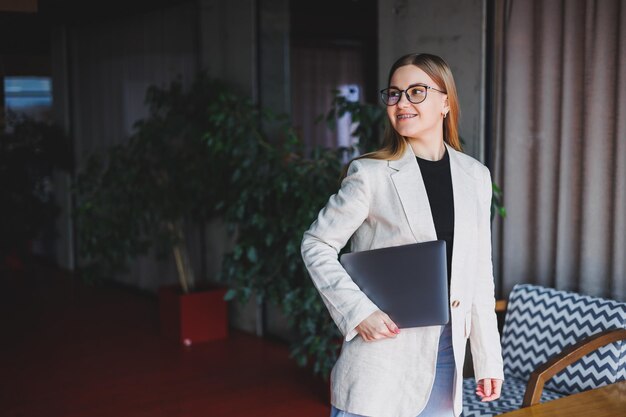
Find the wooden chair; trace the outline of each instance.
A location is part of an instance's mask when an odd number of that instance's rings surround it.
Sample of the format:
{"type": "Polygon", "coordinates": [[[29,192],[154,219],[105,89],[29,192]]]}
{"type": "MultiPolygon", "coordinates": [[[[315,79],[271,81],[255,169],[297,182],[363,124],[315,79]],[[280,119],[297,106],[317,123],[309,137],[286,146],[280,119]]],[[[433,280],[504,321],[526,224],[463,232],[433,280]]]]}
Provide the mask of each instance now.
{"type": "Polygon", "coordinates": [[[578,392],[599,387],[626,379],[626,303],[557,290],[533,285],[524,284],[515,286],[510,295],[509,302],[497,301],[496,311],[506,311],[505,322],[502,339],[505,379],[501,398],[492,402],[481,403],[475,392],[475,381],[471,378],[464,379],[464,417],[489,417],[538,403],[548,401],[578,392]]]}

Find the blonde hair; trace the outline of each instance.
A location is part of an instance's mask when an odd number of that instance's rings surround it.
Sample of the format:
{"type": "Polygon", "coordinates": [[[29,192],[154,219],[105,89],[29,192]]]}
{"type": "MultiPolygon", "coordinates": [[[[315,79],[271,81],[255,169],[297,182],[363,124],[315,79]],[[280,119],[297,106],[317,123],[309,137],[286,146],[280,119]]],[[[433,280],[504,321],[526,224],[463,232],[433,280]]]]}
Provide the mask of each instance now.
{"type": "MultiPolygon", "coordinates": [[[[408,65],[414,65],[422,70],[441,88],[445,91],[448,97],[449,111],[443,122],[443,131],[444,141],[456,150],[461,151],[462,149],[458,133],[459,104],[454,79],[447,63],[438,55],[424,54],[407,54],[396,60],[390,69],[388,77],[388,86],[395,71],[400,67],[408,65]]],[[[363,154],[349,161],[344,168],[341,178],[343,179],[346,175],[349,164],[354,160],[364,158],[384,160],[397,160],[404,154],[407,144],[406,138],[398,134],[387,118],[383,138],[383,146],[378,150],[363,154]]]]}

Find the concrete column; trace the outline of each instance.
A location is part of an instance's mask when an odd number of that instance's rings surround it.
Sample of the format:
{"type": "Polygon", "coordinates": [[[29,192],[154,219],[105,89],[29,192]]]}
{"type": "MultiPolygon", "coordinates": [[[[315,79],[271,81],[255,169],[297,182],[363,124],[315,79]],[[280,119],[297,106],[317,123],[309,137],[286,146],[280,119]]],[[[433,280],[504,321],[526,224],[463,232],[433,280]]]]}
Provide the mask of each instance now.
{"type": "MultiPolygon", "coordinates": [[[[70,111],[70,100],[69,55],[68,51],[66,27],[57,25],[51,32],[51,59],[53,102],[53,118],[55,123],[62,127],[71,137],[72,133],[70,111]]],[[[73,199],[71,191],[71,176],[67,173],[55,173],[53,179],[55,202],[61,208],[60,213],[55,223],[55,228],[58,235],[55,247],[55,260],[58,265],[69,270],[74,270],[75,266],[74,246],[73,199]]]]}
{"type": "Polygon", "coordinates": [[[250,94],[254,101],[258,103],[257,75],[257,2],[253,0],[244,0],[233,2],[227,2],[216,0],[199,0],[199,27],[198,42],[200,66],[208,71],[209,75],[230,82],[241,89],[242,94],[250,94]]]}
{"type": "MultiPolygon", "coordinates": [[[[290,42],[289,37],[290,23],[289,0],[246,0],[235,2],[226,2],[215,0],[199,0],[199,33],[198,38],[199,62],[201,67],[208,70],[209,75],[228,81],[239,88],[242,94],[247,94],[259,105],[276,113],[291,113],[290,78],[290,42]]],[[[265,305],[257,305],[254,297],[244,306],[234,302],[230,311],[232,326],[250,332],[261,334],[266,330],[275,335],[289,337],[286,319],[275,308],[265,305]]],[[[233,243],[232,236],[228,236],[226,229],[221,221],[217,220],[207,225],[207,248],[212,253],[207,253],[208,269],[216,273],[219,269],[223,252],[229,251],[233,243]]],[[[271,138],[275,138],[278,132],[275,126],[264,126],[271,138]]]]}
{"type": "MultiPolygon", "coordinates": [[[[198,36],[198,60],[201,68],[207,70],[210,76],[224,80],[238,88],[240,93],[251,97],[254,102],[259,103],[258,78],[258,30],[257,9],[258,5],[256,0],[245,0],[234,2],[227,2],[216,0],[198,0],[199,19],[198,36]]],[[[230,235],[222,219],[216,219],[205,226],[207,269],[210,273],[209,280],[220,271],[224,253],[230,252],[236,240],[236,235],[230,235]]],[[[262,306],[258,305],[254,296],[244,306],[235,300],[230,303],[229,318],[231,326],[250,333],[262,334],[263,322],[262,306]]]]}
{"type": "MultiPolygon", "coordinates": [[[[259,30],[258,35],[259,103],[262,107],[270,110],[277,114],[291,114],[290,69],[290,12],[288,0],[258,0],[258,20],[259,30]]],[[[293,334],[289,329],[287,320],[281,312],[269,303],[264,303],[258,310],[259,315],[258,332],[271,334],[283,338],[293,340],[293,334]]],[[[264,125],[264,129],[272,141],[278,140],[281,133],[277,125],[264,125]]]]}
{"type": "Polygon", "coordinates": [[[260,105],[277,113],[291,113],[290,79],[290,16],[288,0],[259,0],[259,79],[260,105]]]}

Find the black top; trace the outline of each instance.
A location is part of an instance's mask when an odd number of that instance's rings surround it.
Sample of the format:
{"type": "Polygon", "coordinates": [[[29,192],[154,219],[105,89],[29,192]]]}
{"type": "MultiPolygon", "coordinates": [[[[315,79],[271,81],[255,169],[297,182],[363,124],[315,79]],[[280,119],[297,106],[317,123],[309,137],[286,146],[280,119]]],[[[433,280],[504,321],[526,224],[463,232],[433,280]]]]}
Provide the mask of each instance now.
{"type": "Polygon", "coordinates": [[[439,161],[432,161],[416,157],[423,178],[429,201],[437,236],[437,239],[446,240],[448,279],[448,289],[450,286],[452,252],[454,237],[454,206],[452,182],[451,176],[449,155],[446,147],[444,155],[439,161]]]}

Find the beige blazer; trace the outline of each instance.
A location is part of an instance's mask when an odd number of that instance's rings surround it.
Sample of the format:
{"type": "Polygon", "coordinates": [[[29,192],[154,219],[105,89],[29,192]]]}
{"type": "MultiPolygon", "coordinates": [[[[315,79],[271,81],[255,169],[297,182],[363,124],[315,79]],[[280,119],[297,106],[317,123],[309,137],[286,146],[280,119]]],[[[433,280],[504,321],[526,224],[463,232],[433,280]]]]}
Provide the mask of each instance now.
{"type": "MultiPolygon", "coordinates": [[[[332,318],[345,338],[340,355],[331,373],[331,404],[342,410],[366,416],[381,417],[416,417],[426,405],[434,381],[441,326],[402,329],[396,338],[367,342],[357,335],[355,327],[378,308],[352,280],[338,261],[338,254],[350,238],[352,252],[433,240],[437,238],[426,190],[417,161],[411,147],[407,145],[405,154],[396,161],[361,159],[352,162],[338,192],[332,196],[303,237],[301,251],[306,267],[332,318]]],[[[462,373],[467,338],[470,338],[476,379],[489,378],[504,379],[500,341],[496,320],[491,253],[490,211],[492,188],[489,170],[480,162],[446,145],[449,153],[454,203],[454,240],[451,271],[450,300],[453,347],[456,366],[454,397],[454,412],[457,417],[462,411],[462,373]]]]}

